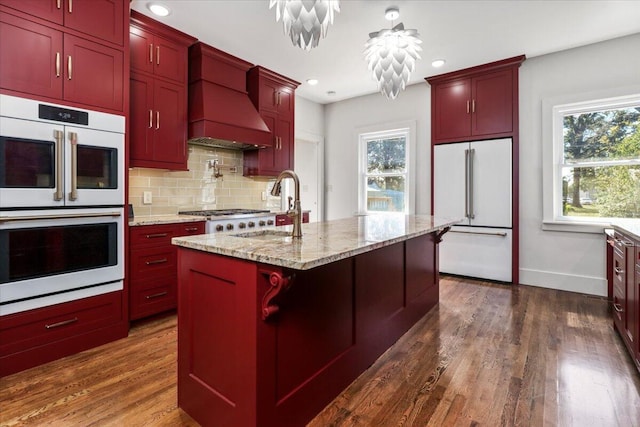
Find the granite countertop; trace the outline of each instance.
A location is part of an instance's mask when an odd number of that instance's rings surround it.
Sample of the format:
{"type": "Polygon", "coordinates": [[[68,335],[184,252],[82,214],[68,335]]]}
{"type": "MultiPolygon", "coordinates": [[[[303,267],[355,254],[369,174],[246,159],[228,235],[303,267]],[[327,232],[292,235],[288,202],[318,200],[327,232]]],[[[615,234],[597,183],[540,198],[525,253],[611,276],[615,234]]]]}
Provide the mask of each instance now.
{"type": "Polygon", "coordinates": [[[164,215],[142,216],[135,216],[129,219],[128,225],[131,226],[158,225],[163,224],[180,223],[195,222],[204,221],[207,219],[201,216],[183,215],[174,214],[176,215],[164,215]]]}
{"type": "Polygon", "coordinates": [[[410,239],[422,235],[430,233],[461,222],[463,219],[440,218],[427,215],[377,214],[365,216],[359,216],[323,222],[307,223],[302,225],[303,238],[294,240],[290,235],[293,226],[272,227],[249,233],[240,233],[235,231],[184,237],[172,238],[172,244],[182,247],[300,270],[306,270],[410,239]],[[242,234],[250,234],[254,237],[237,237],[242,234]],[[265,236],[269,231],[280,235],[265,236]]]}
{"type": "Polygon", "coordinates": [[[612,227],[617,231],[625,233],[638,240],[640,240],[640,220],[620,220],[612,223],[612,227]]]}

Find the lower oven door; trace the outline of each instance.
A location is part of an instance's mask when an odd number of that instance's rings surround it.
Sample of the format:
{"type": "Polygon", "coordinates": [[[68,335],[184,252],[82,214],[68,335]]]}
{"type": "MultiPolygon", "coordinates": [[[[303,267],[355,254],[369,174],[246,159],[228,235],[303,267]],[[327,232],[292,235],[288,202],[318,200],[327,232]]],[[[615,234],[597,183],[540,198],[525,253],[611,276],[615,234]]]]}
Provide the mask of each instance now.
{"type": "Polygon", "coordinates": [[[105,209],[96,209],[0,212],[0,316],[123,289],[124,267],[124,215],[123,208],[105,209]]]}

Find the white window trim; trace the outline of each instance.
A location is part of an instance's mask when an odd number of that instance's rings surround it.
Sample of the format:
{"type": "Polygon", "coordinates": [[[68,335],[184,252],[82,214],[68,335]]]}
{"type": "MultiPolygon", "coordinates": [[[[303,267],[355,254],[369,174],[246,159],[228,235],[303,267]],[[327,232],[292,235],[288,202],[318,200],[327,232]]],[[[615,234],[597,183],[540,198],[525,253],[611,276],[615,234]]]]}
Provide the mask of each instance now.
{"type": "Polygon", "coordinates": [[[416,121],[405,121],[364,127],[356,129],[358,140],[358,168],[357,172],[358,192],[358,215],[374,214],[383,212],[368,212],[366,206],[366,187],[365,178],[367,161],[366,156],[366,140],[382,138],[400,133],[406,133],[406,146],[407,166],[405,188],[405,214],[415,214],[415,199],[416,129],[416,121]]]}
{"type": "Polygon", "coordinates": [[[640,96],[640,86],[632,86],[593,92],[568,95],[554,98],[544,99],[542,103],[542,138],[543,200],[543,218],[542,229],[549,231],[563,231],[589,233],[602,233],[605,227],[610,227],[612,221],[617,221],[621,219],[603,218],[591,219],[587,218],[571,219],[562,216],[562,207],[559,202],[562,193],[561,180],[562,149],[560,145],[563,140],[563,114],[575,112],[596,111],[609,108],[620,108],[631,105],[636,105],[640,96]]]}

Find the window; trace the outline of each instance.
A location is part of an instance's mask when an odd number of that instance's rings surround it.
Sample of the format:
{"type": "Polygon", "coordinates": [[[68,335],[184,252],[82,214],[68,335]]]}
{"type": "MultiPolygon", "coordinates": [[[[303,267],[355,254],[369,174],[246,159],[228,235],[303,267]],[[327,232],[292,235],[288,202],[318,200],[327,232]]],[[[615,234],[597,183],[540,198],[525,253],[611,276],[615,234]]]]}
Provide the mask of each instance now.
{"type": "Polygon", "coordinates": [[[360,158],[359,167],[359,212],[364,213],[387,212],[413,213],[414,209],[413,192],[413,183],[410,175],[412,171],[411,163],[412,157],[411,128],[401,128],[392,130],[361,133],[359,149],[360,158]]]}
{"type": "MultiPolygon", "coordinates": [[[[553,106],[552,110],[553,154],[553,180],[552,221],[581,224],[607,223],[616,218],[640,218],[640,95],[605,99],[553,106]]],[[[549,219],[546,211],[544,219],[549,219]]]]}

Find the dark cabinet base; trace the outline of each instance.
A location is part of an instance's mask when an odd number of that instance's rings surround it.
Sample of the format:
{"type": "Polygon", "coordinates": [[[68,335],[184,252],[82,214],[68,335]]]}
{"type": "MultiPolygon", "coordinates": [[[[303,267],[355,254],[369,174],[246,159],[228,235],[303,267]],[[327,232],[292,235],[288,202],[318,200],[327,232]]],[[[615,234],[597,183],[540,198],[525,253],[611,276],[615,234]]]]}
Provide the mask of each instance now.
{"type": "Polygon", "coordinates": [[[178,252],[179,275],[178,320],[178,404],[203,426],[301,426],[310,420],[438,302],[437,245],[435,235],[426,235],[310,270],[298,271],[181,248],[178,252]]]}

